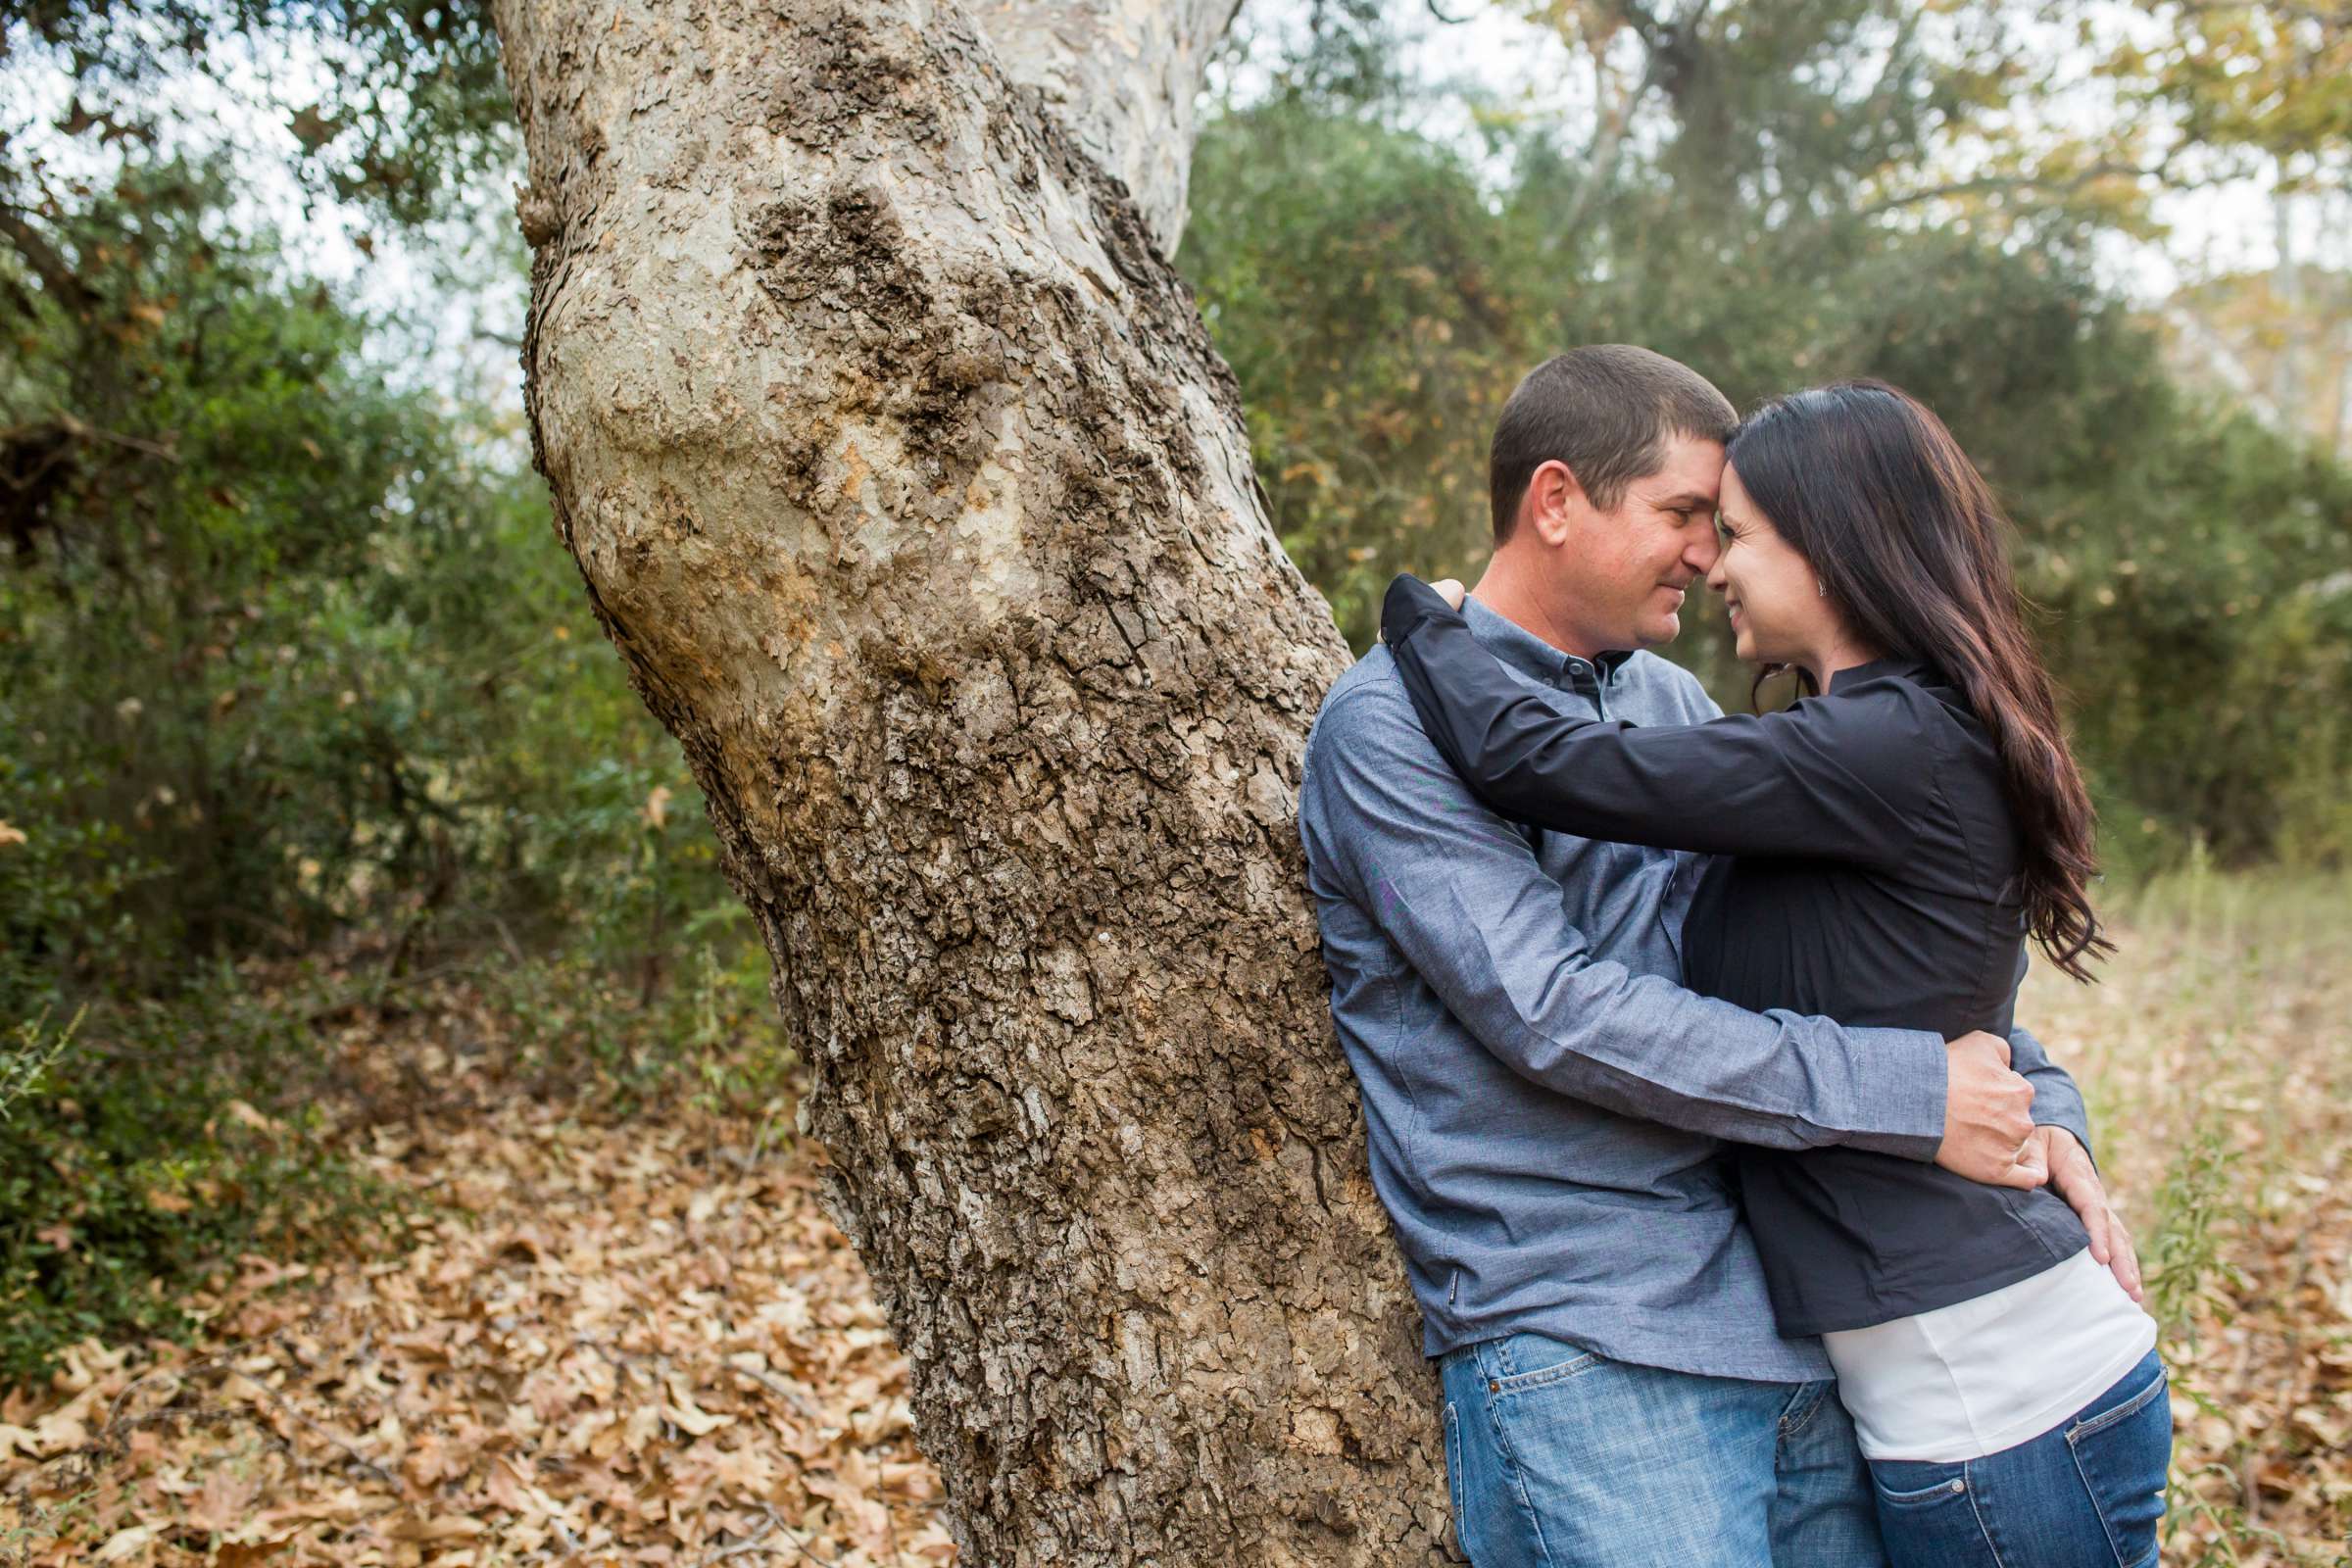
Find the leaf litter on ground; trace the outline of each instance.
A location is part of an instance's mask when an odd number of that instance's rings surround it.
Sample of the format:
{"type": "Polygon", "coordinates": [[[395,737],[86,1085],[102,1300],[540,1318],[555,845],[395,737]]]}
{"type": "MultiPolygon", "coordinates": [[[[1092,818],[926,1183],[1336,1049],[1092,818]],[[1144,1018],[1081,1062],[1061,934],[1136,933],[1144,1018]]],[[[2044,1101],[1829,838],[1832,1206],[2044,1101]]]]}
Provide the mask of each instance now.
{"type": "MultiPolygon", "coordinates": [[[[937,1476],[915,1448],[906,1372],[856,1254],[816,1201],[821,1152],[807,1145],[771,1148],[769,1121],[674,1102],[602,1125],[399,1030],[380,1036],[363,1019],[349,1044],[404,1082],[453,1085],[416,1114],[357,1131],[377,1173],[441,1205],[412,1220],[406,1246],[306,1265],[253,1256],[210,1298],[199,1343],[79,1346],[48,1385],[0,1395],[0,1564],[425,1565],[815,1563],[854,1568],[930,1568],[956,1560],[937,1476]]],[[[2157,885],[2122,904],[2122,952],[2095,987],[2077,987],[2038,965],[2019,1013],[2086,1087],[2102,1171],[2159,1277],[2178,1443],[2164,1563],[2336,1568],[2352,1551],[2352,889],[2342,880],[2190,877],[2157,885]]]]}
{"type": "MultiPolygon", "coordinates": [[[[290,1265],[252,1255],[201,1309],[200,1343],[76,1347],[47,1387],[10,1391],[0,1408],[0,1563],[447,1565],[563,1561],[687,1565],[786,1561],[866,1568],[938,1568],[955,1560],[937,1477],[913,1444],[905,1366],[853,1250],[818,1205],[818,1154],[807,1148],[770,1149],[759,1119],[669,1104],[637,1119],[598,1126],[569,1107],[481,1082],[432,1114],[360,1130],[368,1165],[434,1202],[410,1220],[405,1249],[290,1265]]],[[[466,1071],[429,1044],[412,1064],[428,1077],[466,1071]]]]}

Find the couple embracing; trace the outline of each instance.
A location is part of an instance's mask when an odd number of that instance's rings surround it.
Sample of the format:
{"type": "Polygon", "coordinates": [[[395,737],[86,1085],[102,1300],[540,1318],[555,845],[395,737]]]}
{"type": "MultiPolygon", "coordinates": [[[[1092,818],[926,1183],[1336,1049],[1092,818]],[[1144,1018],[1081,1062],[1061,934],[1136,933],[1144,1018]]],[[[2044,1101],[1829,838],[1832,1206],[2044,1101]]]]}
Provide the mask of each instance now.
{"type": "Polygon", "coordinates": [[[1341,1039],[1361,1086],[1375,1181],[1399,1237],[1443,1386],[1442,1418],[1456,1538],[1476,1568],[2137,1568],[2154,1563],[2172,1434],[2168,1391],[2130,1245],[2096,1178],[2081,1095],[2011,1014],[2030,941],[2076,979],[2107,948],[2088,903],[2093,815],[2020,612],[1991,493],[1934,414],[1887,385],[1844,382],[1777,399],[1743,421],[1701,375],[1646,350],[1611,345],[1564,353],[1526,377],[1497,420],[1490,475],[1495,551],[1475,590],[1399,577],[1385,600],[1382,643],[1333,687],[1309,742],[1299,811],[1341,1039]],[[1656,656],[1699,583],[1722,597],[1743,661],[1796,670],[1805,696],[1785,712],[1724,717],[1689,674],[1656,656]]]}

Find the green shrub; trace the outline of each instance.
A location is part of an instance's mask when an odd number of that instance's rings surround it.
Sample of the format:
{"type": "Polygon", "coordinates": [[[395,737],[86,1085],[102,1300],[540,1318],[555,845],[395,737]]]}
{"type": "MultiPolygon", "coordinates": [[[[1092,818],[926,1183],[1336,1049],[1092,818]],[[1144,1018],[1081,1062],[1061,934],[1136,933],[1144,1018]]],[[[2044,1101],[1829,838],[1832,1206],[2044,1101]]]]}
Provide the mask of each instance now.
{"type": "Polygon", "coordinates": [[[304,997],[256,990],[250,959],[318,958],[354,1006],[413,1004],[417,977],[475,974],[548,1087],[624,1108],[679,1088],[756,1102],[789,1055],[746,1047],[764,957],[715,870],[715,848],[678,747],[646,712],[589,613],[537,480],[488,412],[399,387],[368,352],[371,323],[287,264],[269,231],[216,222],[233,184],[219,167],[133,156],[110,185],[60,185],[65,200],[42,215],[89,294],[69,309],[0,251],[0,325],[22,352],[0,364],[0,434],[12,471],[47,476],[14,498],[0,589],[0,1375],[24,1372],[82,1335],[173,1331],[184,1293],[247,1247],[302,1252],[367,1224],[387,1200],[339,1157],[319,1106],[335,1085],[304,997]],[[81,1021],[61,1053],[53,1020],[81,1021]]]}
{"type": "Polygon", "coordinates": [[[21,1029],[16,1055],[46,1055],[45,1068],[24,1080],[0,1126],[0,1383],[38,1376],[61,1348],[86,1338],[186,1332],[186,1297],[248,1250],[294,1256],[361,1233],[395,1208],[394,1196],[334,1152],[321,1111],[317,1057],[299,1004],[258,998],[234,974],[220,969],[170,1000],[89,1007],[63,1051],[21,1029]]]}

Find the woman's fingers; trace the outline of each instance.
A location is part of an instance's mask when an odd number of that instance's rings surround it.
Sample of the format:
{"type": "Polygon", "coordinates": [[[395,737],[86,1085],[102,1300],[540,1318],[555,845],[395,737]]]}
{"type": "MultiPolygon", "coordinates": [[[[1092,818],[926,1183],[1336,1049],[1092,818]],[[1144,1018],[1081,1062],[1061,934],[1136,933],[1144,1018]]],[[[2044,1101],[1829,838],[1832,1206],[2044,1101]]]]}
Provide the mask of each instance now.
{"type": "Polygon", "coordinates": [[[2113,1256],[2113,1212],[2088,1159],[2071,1134],[2066,1132],[2063,1150],[2056,1143],[2063,1129],[2045,1125],[2036,1129],[2036,1139],[2042,1145],[2056,1190],[2074,1207],[2084,1226],[2093,1259],[2103,1265],[2111,1264],[2113,1256]]]}
{"type": "Polygon", "coordinates": [[[2111,1265],[2114,1256],[2110,1237],[2110,1210],[2101,1202],[2082,1214],[2089,1244],[2089,1250],[2095,1261],[2103,1265],[2111,1265]]]}
{"type": "Polygon", "coordinates": [[[2131,1237],[2122,1221],[2110,1211],[2109,1218],[2113,1239],[2112,1248],[2114,1259],[2111,1265],[2119,1282],[2135,1302],[2144,1302],[2144,1281],[2131,1237]]]}
{"type": "Polygon", "coordinates": [[[1452,610],[1460,610],[1465,600],[1466,592],[1464,586],[1459,580],[1448,578],[1438,581],[1430,586],[1443,598],[1452,610]]]}

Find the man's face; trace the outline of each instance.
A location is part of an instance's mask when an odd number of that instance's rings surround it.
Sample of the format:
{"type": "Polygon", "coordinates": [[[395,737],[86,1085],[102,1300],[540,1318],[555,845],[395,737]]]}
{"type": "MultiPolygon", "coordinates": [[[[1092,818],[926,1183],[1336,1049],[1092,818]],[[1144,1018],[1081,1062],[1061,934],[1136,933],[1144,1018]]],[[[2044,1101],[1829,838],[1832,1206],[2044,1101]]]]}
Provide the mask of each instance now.
{"type": "Polygon", "coordinates": [[[1724,464],[1724,448],[1716,441],[1678,436],[1671,438],[1664,463],[1656,472],[1631,481],[1614,510],[1598,512],[1579,492],[1567,509],[1556,581],[1574,607],[1573,617],[1591,646],[1607,649],[1654,648],[1671,641],[1681,630],[1680,612],[1688,591],[1706,577],[1716,558],[1715,514],[1724,464]]]}

